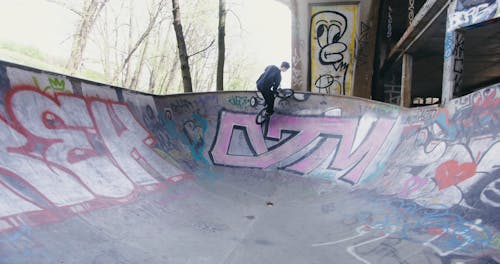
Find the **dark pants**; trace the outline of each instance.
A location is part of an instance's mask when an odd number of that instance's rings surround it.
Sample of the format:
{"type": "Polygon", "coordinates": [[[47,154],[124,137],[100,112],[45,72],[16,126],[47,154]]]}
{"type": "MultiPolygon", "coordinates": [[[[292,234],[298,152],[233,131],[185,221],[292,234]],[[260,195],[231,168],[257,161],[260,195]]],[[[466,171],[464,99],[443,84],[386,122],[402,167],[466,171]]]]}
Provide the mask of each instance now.
{"type": "Polygon", "coordinates": [[[274,113],[274,104],[275,98],[274,94],[269,87],[267,90],[266,88],[262,89],[259,89],[265,100],[266,104],[266,111],[270,114],[274,113]]]}

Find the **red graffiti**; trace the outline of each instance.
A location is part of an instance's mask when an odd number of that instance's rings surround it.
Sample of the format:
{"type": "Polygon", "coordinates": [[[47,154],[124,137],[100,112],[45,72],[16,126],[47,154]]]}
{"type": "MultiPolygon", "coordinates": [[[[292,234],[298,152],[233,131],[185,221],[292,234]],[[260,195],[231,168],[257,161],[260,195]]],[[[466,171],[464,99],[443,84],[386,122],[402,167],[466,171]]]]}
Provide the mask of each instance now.
{"type": "Polygon", "coordinates": [[[451,186],[459,183],[475,175],[476,169],[476,164],[471,162],[466,162],[459,165],[458,161],[454,160],[450,160],[443,163],[438,166],[436,170],[436,174],[435,178],[438,186],[440,190],[442,190],[451,186]]]}
{"type": "Polygon", "coordinates": [[[129,203],[138,197],[140,192],[150,192],[162,189],[190,177],[160,157],[153,147],[155,141],[153,137],[133,115],[126,104],[104,100],[85,98],[70,94],[56,94],[52,96],[31,86],[21,85],[8,90],[5,102],[7,116],[0,115],[0,156],[0,203],[4,205],[0,210],[0,232],[15,229],[23,224],[36,225],[57,221],[73,215],[117,204],[129,203]]]}

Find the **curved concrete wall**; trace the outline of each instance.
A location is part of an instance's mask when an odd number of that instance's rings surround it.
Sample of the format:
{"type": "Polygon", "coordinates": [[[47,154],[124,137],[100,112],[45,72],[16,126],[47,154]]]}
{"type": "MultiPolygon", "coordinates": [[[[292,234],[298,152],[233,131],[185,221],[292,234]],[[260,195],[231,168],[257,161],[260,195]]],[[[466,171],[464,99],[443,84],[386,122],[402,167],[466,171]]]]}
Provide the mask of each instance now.
{"type": "MultiPolygon", "coordinates": [[[[32,252],[34,248],[43,250],[44,246],[28,238],[33,229],[51,225],[57,230],[61,221],[84,216],[101,208],[117,207],[134,204],[138,199],[187,182],[214,181],[231,181],[233,173],[268,175],[289,175],[293,179],[305,179],[355,193],[378,203],[373,207],[363,210],[354,206],[354,198],[343,197],[337,207],[355,211],[342,221],[356,224],[359,228],[350,239],[367,234],[367,229],[376,232],[378,238],[367,241],[395,238],[415,243],[424,249],[419,255],[428,254],[436,262],[455,260],[500,261],[499,211],[500,206],[499,141],[499,84],[452,101],[444,108],[432,107],[408,109],[361,99],[298,93],[288,100],[279,100],[276,104],[277,112],[266,127],[255,125],[255,115],[262,106],[252,106],[253,102],[262,103],[256,92],[239,92],[192,94],[158,97],[115,88],[2,62],[0,69],[0,253],[7,260],[21,261],[40,256],[32,252]]],[[[349,258],[345,263],[376,262],[373,256],[363,256],[348,247],[349,258]]],[[[330,244],[313,243],[312,247],[340,243],[342,239],[330,244]]],[[[353,232],[353,226],[343,226],[348,232],[353,232]]],[[[55,258],[41,258],[50,263],[55,258]]],[[[419,259],[406,263],[421,263],[419,259]]],[[[82,255],[80,261],[89,260],[82,255]]],[[[366,241],[355,245],[363,246],[366,241]]]]}

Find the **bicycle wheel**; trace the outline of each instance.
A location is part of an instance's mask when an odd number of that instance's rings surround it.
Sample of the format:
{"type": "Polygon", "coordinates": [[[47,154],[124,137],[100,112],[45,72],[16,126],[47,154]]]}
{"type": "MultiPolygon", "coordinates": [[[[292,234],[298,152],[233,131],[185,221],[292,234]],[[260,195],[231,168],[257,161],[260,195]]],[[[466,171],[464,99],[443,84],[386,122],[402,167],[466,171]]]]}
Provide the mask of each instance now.
{"type": "Polygon", "coordinates": [[[266,113],[266,108],[262,108],[256,116],[256,124],[261,125],[267,121],[268,119],[268,118],[265,113],[266,113]]]}
{"type": "Polygon", "coordinates": [[[294,92],[294,90],[290,89],[280,89],[277,94],[277,97],[284,99],[288,98],[292,96],[293,96],[294,92]]]}
{"type": "Polygon", "coordinates": [[[253,107],[257,106],[258,102],[257,101],[257,97],[253,96],[252,96],[250,100],[250,105],[253,107]]]}

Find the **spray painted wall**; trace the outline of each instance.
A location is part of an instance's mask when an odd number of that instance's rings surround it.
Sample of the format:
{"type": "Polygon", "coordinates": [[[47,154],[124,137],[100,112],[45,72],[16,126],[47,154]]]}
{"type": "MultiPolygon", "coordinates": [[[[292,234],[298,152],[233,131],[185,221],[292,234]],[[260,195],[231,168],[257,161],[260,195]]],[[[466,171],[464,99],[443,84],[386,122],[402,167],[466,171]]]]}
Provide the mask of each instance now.
{"type": "Polygon", "coordinates": [[[395,106],[359,99],[296,93],[293,98],[277,101],[275,114],[267,126],[255,125],[255,115],[262,106],[262,97],[254,92],[212,93],[156,97],[5,63],[0,64],[0,233],[60,221],[75,215],[105,207],[133,202],[139,194],[148,194],[189,179],[211,176],[212,169],[257,168],[267,171],[289,173],[298,177],[320,178],[351,190],[367,190],[371,200],[382,202],[384,206],[350,216],[345,222],[358,224],[362,229],[353,229],[362,234],[368,229],[376,231],[377,239],[396,239],[417,242],[423,248],[431,248],[429,256],[445,262],[451,258],[488,259],[500,260],[499,227],[500,193],[499,142],[500,84],[451,101],[445,108],[431,107],[402,110],[395,106]],[[384,215],[383,221],[374,221],[370,215],[384,215]]]}

